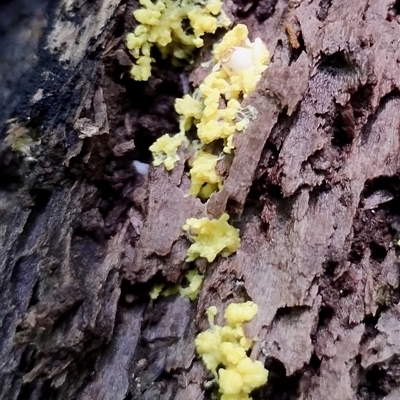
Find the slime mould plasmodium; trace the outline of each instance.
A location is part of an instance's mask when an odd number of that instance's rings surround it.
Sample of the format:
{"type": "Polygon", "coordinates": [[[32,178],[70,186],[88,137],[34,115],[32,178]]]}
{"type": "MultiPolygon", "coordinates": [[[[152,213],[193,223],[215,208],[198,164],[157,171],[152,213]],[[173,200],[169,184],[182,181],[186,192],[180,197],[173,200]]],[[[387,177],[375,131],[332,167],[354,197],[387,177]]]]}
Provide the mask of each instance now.
{"type": "MultiPolygon", "coordinates": [[[[189,148],[193,154],[188,161],[191,184],[189,194],[206,201],[223,186],[223,179],[217,171],[217,163],[227,155],[234,152],[234,135],[238,132],[243,132],[257,116],[257,110],[251,105],[242,108],[241,101],[254,91],[269,62],[268,50],[260,38],[250,41],[247,26],[239,24],[227,31],[220,42],[212,48],[211,70],[196,90],[175,100],[175,110],[179,116],[179,133],[162,135],[150,148],[154,166],[163,165],[167,171],[171,171],[180,159],[180,149],[189,148]],[[193,137],[194,132],[197,138],[190,140],[188,136],[193,137]]],[[[154,3],[150,0],[140,0],[141,8],[132,13],[138,24],[132,33],[127,34],[127,46],[135,60],[130,73],[135,80],[146,81],[151,77],[151,67],[155,60],[152,55],[153,47],[157,48],[163,58],[169,58],[174,66],[192,63],[194,50],[204,45],[203,35],[215,33],[218,28],[228,28],[232,25],[223,10],[221,0],[160,0],[154,3]]],[[[207,368],[214,376],[214,381],[218,386],[218,395],[221,400],[249,400],[251,391],[265,384],[268,378],[268,372],[260,361],[253,361],[248,354],[254,342],[246,337],[243,327],[244,323],[252,320],[258,311],[258,305],[249,301],[244,303],[233,303],[228,306],[224,314],[227,324],[222,327],[213,323],[217,310],[215,306],[207,310],[210,328],[196,336],[196,350],[207,368]]],[[[189,263],[200,257],[212,263],[218,255],[227,257],[236,252],[240,245],[239,231],[229,223],[229,214],[223,213],[218,219],[200,218],[188,218],[182,228],[191,242],[186,259],[189,263]]],[[[177,293],[194,301],[201,288],[203,277],[196,268],[188,271],[185,276],[187,286],[177,285],[170,287],[156,285],[150,293],[152,299],[177,293]]]]}

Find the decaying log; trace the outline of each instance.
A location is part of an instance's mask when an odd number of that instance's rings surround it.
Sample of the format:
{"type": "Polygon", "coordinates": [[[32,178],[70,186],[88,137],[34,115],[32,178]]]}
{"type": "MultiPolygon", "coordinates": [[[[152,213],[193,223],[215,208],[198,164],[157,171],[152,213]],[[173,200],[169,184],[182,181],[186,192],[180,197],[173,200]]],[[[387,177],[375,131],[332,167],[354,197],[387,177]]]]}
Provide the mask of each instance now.
{"type": "MultiPolygon", "coordinates": [[[[226,1],[225,7],[235,21],[246,23],[253,38],[259,36],[267,43],[272,61],[257,89],[244,102],[257,108],[258,116],[248,129],[235,137],[236,152],[221,169],[226,177],[223,189],[206,203],[187,195],[189,184],[183,156],[172,173],[153,167],[145,177],[136,171],[132,161],[151,162],[148,146],[161,134],[177,132],[177,120],[172,103],[185,91],[186,82],[198,84],[205,73],[200,64],[193,72],[170,67],[167,61],[159,60],[148,83],[133,82],[128,72],[132,61],[124,46],[124,36],[133,27],[132,11],[137,5],[133,0],[60,0],[52,2],[16,0],[0,4],[0,127],[0,322],[0,399],[121,399],[211,399],[206,383],[211,378],[194,353],[195,334],[208,327],[204,312],[212,304],[221,311],[216,320],[222,323],[222,310],[231,302],[252,299],[261,311],[247,327],[248,336],[259,338],[251,355],[263,361],[270,372],[269,383],[254,394],[254,399],[397,399],[400,395],[399,255],[400,135],[400,6],[397,1],[293,0],[226,1]],[[148,294],[155,283],[173,284],[180,281],[189,265],[185,260],[189,243],[181,228],[187,217],[219,216],[227,210],[240,230],[241,246],[236,254],[207,265],[199,259],[196,264],[205,274],[204,285],[196,302],[175,295],[151,300],[148,294]],[[28,144],[23,153],[14,149],[22,141],[28,144]]],[[[208,47],[197,56],[209,59],[208,47]]]]}

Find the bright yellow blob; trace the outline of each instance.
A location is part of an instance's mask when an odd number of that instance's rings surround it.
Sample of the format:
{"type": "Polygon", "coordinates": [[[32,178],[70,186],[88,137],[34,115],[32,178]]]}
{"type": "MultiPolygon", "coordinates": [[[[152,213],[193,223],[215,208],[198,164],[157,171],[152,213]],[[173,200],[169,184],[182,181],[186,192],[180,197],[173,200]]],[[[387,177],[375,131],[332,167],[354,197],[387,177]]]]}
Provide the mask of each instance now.
{"type": "Polygon", "coordinates": [[[192,167],[190,171],[191,183],[190,194],[196,197],[198,196],[204,200],[208,199],[211,195],[214,192],[222,187],[222,181],[220,175],[217,174],[216,169],[216,165],[219,159],[218,156],[200,150],[196,154],[192,162],[192,167]]]}
{"type": "MultiPolygon", "coordinates": [[[[242,24],[238,24],[224,36],[221,42],[214,47],[214,68],[195,92],[191,95],[187,95],[175,101],[175,110],[181,116],[180,123],[180,133],[171,137],[167,135],[163,136],[150,148],[154,157],[154,165],[164,164],[167,170],[171,170],[179,159],[177,151],[183,141],[187,131],[195,126],[200,144],[199,149],[191,161],[191,169],[189,173],[192,181],[190,193],[206,201],[215,192],[222,188],[222,177],[218,176],[215,167],[220,156],[214,154],[204,146],[222,139],[224,144],[222,152],[231,153],[234,148],[234,133],[244,131],[257,116],[256,110],[250,106],[242,108],[240,103],[241,99],[253,91],[268,65],[269,57],[268,51],[262,41],[258,37],[253,43],[248,40],[248,28],[242,24]]],[[[205,9],[213,15],[220,9],[218,0],[213,0],[207,3],[205,9]]]]}
{"type": "Polygon", "coordinates": [[[222,0],[212,0],[200,2],[193,0],[160,0],[154,3],[150,0],[140,0],[141,8],[133,12],[134,17],[139,24],[133,32],[127,35],[126,42],[128,48],[136,61],[131,70],[131,74],[134,79],[140,81],[147,81],[151,75],[151,65],[154,60],[151,56],[151,47],[156,46],[164,58],[170,57],[175,66],[179,60],[190,61],[195,48],[202,47],[204,43],[202,38],[205,33],[214,33],[218,27],[228,26],[231,22],[222,11],[222,0]],[[186,22],[189,26],[187,28],[183,27],[186,22]]]}
{"type": "Polygon", "coordinates": [[[186,139],[185,135],[182,132],[172,136],[168,134],[162,136],[149,148],[153,155],[153,165],[158,166],[164,164],[166,170],[171,171],[175,164],[180,158],[177,152],[179,148],[186,139]]]}
{"type": "Polygon", "coordinates": [[[214,324],[214,318],[217,312],[216,307],[210,307],[207,311],[210,327],[208,330],[199,334],[195,341],[197,352],[201,357],[207,369],[211,371],[214,375],[215,379],[219,386],[219,392],[221,395],[221,400],[251,400],[249,394],[255,389],[265,384],[268,379],[268,372],[260,361],[254,361],[247,356],[247,352],[252,346],[253,342],[246,337],[243,330],[243,324],[254,318],[258,311],[258,306],[254,303],[250,301],[244,303],[230,304],[226,309],[224,316],[227,322],[226,326],[219,326],[214,324]]]}
{"type": "Polygon", "coordinates": [[[199,257],[203,257],[207,259],[208,262],[212,262],[220,253],[224,258],[235,252],[240,247],[239,230],[228,224],[229,215],[225,213],[217,220],[211,220],[205,217],[200,219],[192,218],[188,219],[183,227],[183,228],[187,233],[192,243],[188,250],[188,254],[187,261],[189,262],[194,260],[199,257]]]}

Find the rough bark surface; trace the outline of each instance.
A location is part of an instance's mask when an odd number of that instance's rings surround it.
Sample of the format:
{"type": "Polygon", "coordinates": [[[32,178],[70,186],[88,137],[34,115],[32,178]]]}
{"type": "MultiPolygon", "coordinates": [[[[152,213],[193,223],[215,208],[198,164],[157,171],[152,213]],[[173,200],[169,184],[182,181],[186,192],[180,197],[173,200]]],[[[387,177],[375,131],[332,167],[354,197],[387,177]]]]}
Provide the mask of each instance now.
{"type": "MultiPolygon", "coordinates": [[[[400,305],[398,250],[396,243],[400,236],[400,4],[391,0],[269,0],[226,2],[226,8],[235,20],[247,23],[252,37],[259,36],[267,43],[272,61],[256,92],[244,100],[258,109],[258,117],[246,131],[235,136],[236,152],[230,162],[220,166],[225,178],[224,188],[206,204],[187,196],[189,184],[183,159],[170,174],[160,168],[150,170],[149,176],[140,176],[132,165],[133,159],[150,163],[149,145],[160,135],[177,131],[177,118],[173,111],[174,99],[182,94],[188,81],[196,85],[205,73],[200,66],[190,73],[173,68],[159,60],[148,83],[133,82],[127,73],[131,61],[124,47],[124,35],[133,26],[132,11],[137,5],[135,1],[101,0],[86,2],[81,0],[35,1],[19,0],[0,4],[0,142],[0,399],[87,399],[211,399],[205,383],[210,377],[195,356],[194,336],[208,326],[203,312],[212,304],[223,310],[229,302],[253,299],[261,311],[247,327],[248,336],[259,337],[251,355],[263,361],[270,372],[269,383],[254,394],[254,399],[372,400],[400,398],[400,305]],[[227,209],[241,234],[241,249],[234,255],[209,265],[197,260],[197,266],[207,275],[201,292],[196,302],[176,296],[150,301],[148,293],[155,283],[179,283],[189,266],[185,261],[188,242],[181,228],[187,217],[207,215],[219,216],[227,209]],[[30,136],[30,154],[23,155],[12,150],[13,142],[30,136]]],[[[199,59],[209,58],[209,47],[199,53],[199,59]]]]}

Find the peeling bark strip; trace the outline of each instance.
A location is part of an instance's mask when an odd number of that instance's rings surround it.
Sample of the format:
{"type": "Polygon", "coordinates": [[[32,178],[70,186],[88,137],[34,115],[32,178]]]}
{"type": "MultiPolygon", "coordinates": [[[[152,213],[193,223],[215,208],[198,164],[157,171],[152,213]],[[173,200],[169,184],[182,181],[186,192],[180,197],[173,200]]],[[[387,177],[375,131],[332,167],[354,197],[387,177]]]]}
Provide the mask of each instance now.
{"type": "MultiPolygon", "coordinates": [[[[173,105],[188,80],[199,83],[204,72],[200,66],[189,75],[158,62],[148,83],[134,83],[127,74],[131,61],[124,45],[124,34],[132,29],[132,14],[136,1],[32,1],[29,7],[21,0],[0,4],[1,127],[0,146],[0,399],[167,399],[211,399],[205,383],[210,378],[194,354],[194,336],[208,326],[203,313],[210,304],[223,309],[230,302],[251,299],[259,305],[259,314],[247,327],[247,335],[259,337],[252,356],[263,360],[270,371],[269,384],[253,395],[253,399],[352,400],[398,399],[400,394],[399,283],[398,247],[395,243],[400,237],[399,195],[400,109],[400,30],[397,1],[291,0],[236,1],[226,3],[227,12],[267,43],[272,62],[256,92],[245,101],[259,109],[257,118],[245,133],[235,136],[236,153],[230,166],[224,166],[225,187],[206,204],[186,195],[190,186],[183,159],[171,173],[152,168],[148,176],[137,174],[132,161],[149,162],[148,146],[163,133],[178,131],[173,105]],[[174,296],[150,302],[148,294],[154,283],[178,282],[189,266],[185,261],[188,242],[181,229],[187,216],[219,215],[228,207],[241,231],[242,245],[236,255],[215,261],[207,270],[204,285],[197,302],[174,296]],[[10,150],[15,124],[36,143],[30,148],[32,160],[10,150]]],[[[210,58],[206,47],[199,56],[203,60],[210,58]]],[[[205,271],[200,259],[195,263],[205,271]]]]}

